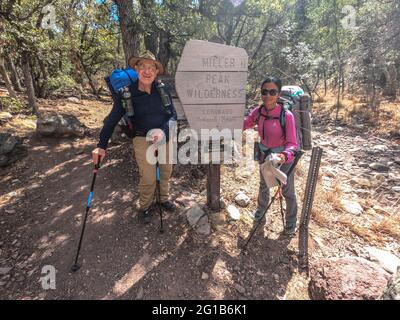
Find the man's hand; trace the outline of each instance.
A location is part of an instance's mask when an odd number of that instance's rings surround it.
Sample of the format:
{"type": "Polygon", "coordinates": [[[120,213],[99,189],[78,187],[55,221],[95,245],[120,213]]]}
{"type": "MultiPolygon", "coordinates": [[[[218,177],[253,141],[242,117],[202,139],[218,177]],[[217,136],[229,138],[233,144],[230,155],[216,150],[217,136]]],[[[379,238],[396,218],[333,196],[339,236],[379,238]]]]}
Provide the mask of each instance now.
{"type": "Polygon", "coordinates": [[[104,149],[100,148],[97,148],[92,151],[92,156],[93,162],[95,165],[98,164],[99,158],[99,154],[100,156],[100,163],[103,160],[106,154],[106,151],[104,149]]]}
{"type": "Polygon", "coordinates": [[[160,129],[151,129],[149,133],[151,139],[150,141],[154,144],[163,140],[165,136],[164,132],[160,129]]]}

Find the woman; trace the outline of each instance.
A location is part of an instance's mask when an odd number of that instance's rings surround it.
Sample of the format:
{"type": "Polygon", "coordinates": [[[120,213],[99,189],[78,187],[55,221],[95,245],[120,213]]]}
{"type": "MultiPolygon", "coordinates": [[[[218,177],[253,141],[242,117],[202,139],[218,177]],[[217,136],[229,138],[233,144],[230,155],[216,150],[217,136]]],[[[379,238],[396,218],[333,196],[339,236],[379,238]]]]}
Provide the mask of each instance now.
{"type": "MultiPolygon", "coordinates": [[[[282,164],[280,170],[287,173],[290,168],[295,156],[298,146],[296,136],[295,119],[293,114],[289,111],[285,111],[285,131],[282,127],[279,119],[282,111],[282,105],[277,102],[281,92],[282,86],[281,80],[275,77],[268,77],[263,82],[261,86],[262,104],[253,110],[245,120],[244,125],[244,130],[258,126],[258,130],[261,141],[260,146],[265,155],[272,153],[276,153],[280,159],[279,163],[282,164]]],[[[296,232],[297,212],[297,203],[294,185],[294,172],[290,175],[286,184],[282,186],[282,193],[286,202],[286,219],[285,234],[292,235],[296,232]]],[[[268,205],[269,201],[269,190],[260,171],[260,185],[258,199],[258,207],[254,214],[254,220],[260,220],[268,205]]]]}

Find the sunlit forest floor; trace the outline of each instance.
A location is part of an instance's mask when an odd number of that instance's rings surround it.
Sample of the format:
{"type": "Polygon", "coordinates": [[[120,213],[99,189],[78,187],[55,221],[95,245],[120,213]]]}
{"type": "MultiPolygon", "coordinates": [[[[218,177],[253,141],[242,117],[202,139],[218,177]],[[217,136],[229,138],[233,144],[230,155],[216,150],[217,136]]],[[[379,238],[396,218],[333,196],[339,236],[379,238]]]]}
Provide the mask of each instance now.
{"type": "MultiPolygon", "coordinates": [[[[209,212],[214,232],[209,236],[197,235],[187,224],[185,211],[190,205],[206,203],[206,180],[204,167],[192,165],[175,165],[171,181],[171,196],[179,205],[179,211],[165,216],[166,232],[159,235],[156,211],[151,224],[144,226],[138,222],[135,204],[137,199],[138,169],[132,158],[132,147],[129,141],[111,144],[107,157],[98,175],[81,254],[82,267],[75,275],[69,271],[73,263],[92,175],[91,152],[95,146],[103,120],[111,108],[111,100],[81,100],[79,104],[63,100],[39,100],[39,112],[57,112],[76,115],[91,130],[90,135],[79,139],[56,139],[39,137],[35,133],[35,117],[24,115],[14,116],[12,120],[0,127],[0,132],[11,132],[25,138],[29,151],[27,157],[0,171],[0,267],[12,267],[11,272],[0,277],[0,299],[309,299],[307,273],[299,266],[297,237],[289,238],[282,234],[282,223],[277,204],[271,208],[264,223],[250,243],[247,252],[241,249],[254,224],[249,214],[255,210],[259,183],[258,169],[249,170],[239,165],[222,165],[221,189],[224,205],[234,204],[234,198],[241,189],[253,200],[247,208],[240,208],[241,218],[238,222],[229,221],[225,209],[218,213],[209,212]],[[56,290],[43,290],[40,280],[42,267],[50,264],[57,269],[56,290]]],[[[398,135],[400,119],[399,102],[383,102],[378,111],[370,111],[364,103],[354,99],[345,99],[339,113],[339,122],[335,123],[335,99],[329,96],[313,106],[314,144],[325,148],[312,215],[309,244],[310,264],[324,257],[353,255],[364,256],[366,246],[375,246],[399,254],[400,226],[400,195],[392,190],[399,176],[400,140],[398,135]],[[365,169],[357,167],[360,162],[369,163],[383,158],[390,163],[391,171],[389,177],[376,176],[371,188],[362,192],[351,181],[354,176],[372,175],[365,169]],[[352,215],[344,209],[341,199],[356,200],[365,212],[360,215],[352,215]],[[379,144],[385,144],[393,152],[388,158],[381,154],[372,154],[367,151],[379,144]]],[[[308,151],[300,163],[296,175],[296,186],[300,208],[303,200],[310,156],[308,151]]]]}

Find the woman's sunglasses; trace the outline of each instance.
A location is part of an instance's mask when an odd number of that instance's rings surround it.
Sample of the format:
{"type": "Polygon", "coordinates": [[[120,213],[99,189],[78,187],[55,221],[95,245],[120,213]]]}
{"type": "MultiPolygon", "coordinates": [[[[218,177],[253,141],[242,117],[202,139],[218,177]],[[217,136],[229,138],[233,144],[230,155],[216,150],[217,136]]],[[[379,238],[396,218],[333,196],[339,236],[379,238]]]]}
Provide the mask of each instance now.
{"type": "Polygon", "coordinates": [[[267,89],[262,89],[261,92],[262,95],[265,96],[269,94],[272,96],[276,96],[278,94],[278,90],[274,89],[269,90],[267,89]]]}

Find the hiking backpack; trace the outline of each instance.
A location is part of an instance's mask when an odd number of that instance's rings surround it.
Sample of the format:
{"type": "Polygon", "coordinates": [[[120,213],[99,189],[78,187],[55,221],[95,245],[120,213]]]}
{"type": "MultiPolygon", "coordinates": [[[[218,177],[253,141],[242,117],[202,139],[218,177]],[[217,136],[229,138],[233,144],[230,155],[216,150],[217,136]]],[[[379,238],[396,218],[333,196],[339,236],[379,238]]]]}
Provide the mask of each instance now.
{"type": "Polygon", "coordinates": [[[130,138],[132,138],[135,136],[135,132],[134,125],[131,118],[133,115],[133,109],[132,100],[130,99],[131,95],[129,91],[129,87],[138,77],[137,72],[131,68],[125,69],[116,69],[108,76],[104,78],[109,89],[114,103],[120,103],[126,111],[124,115],[119,122],[118,125],[123,133],[130,138]]]}

